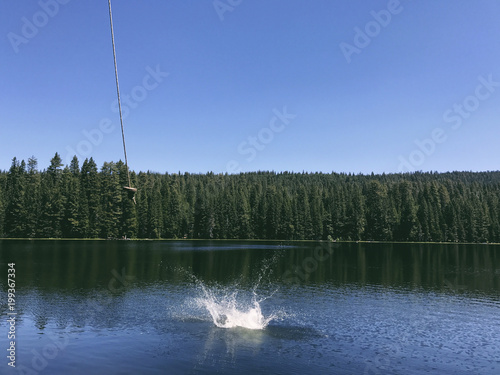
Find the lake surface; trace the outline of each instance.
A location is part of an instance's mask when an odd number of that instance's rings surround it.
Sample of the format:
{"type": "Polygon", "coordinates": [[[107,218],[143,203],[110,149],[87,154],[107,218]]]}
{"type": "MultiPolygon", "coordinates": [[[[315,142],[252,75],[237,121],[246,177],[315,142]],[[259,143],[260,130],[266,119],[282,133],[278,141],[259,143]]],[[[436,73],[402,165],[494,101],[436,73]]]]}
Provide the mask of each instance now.
{"type": "Polygon", "coordinates": [[[1,350],[8,353],[7,263],[15,263],[16,299],[16,369],[9,368],[5,354],[0,358],[0,374],[318,374],[500,374],[500,245],[327,244],[295,242],[165,241],[16,241],[4,240],[0,243],[2,319],[0,323],[1,350]]]}

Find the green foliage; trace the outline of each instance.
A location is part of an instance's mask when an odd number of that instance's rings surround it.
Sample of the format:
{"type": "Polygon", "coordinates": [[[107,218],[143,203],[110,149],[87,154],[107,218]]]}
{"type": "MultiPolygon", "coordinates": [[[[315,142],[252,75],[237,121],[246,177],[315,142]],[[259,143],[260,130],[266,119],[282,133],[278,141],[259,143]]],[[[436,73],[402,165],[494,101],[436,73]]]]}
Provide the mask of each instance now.
{"type": "Polygon", "coordinates": [[[76,156],[65,169],[57,152],[47,169],[39,172],[35,157],[30,158],[27,164],[14,158],[9,171],[0,172],[0,237],[24,237],[119,238],[123,236],[145,238],[166,238],[320,240],[460,241],[481,242],[500,242],[500,172],[415,173],[382,175],[325,174],[257,172],[234,175],[220,174],[186,174],[131,173],[132,185],[138,188],[135,206],[122,187],[128,185],[126,168],[123,162],[103,164],[99,171],[93,158],[84,160],[81,169],[76,156]]]}
{"type": "Polygon", "coordinates": [[[24,161],[20,162],[15,158],[13,158],[11,167],[7,176],[6,187],[6,199],[4,232],[7,237],[22,237],[26,231],[27,208],[24,203],[26,198],[26,187],[25,180],[26,176],[25,163],[24,161]]]}

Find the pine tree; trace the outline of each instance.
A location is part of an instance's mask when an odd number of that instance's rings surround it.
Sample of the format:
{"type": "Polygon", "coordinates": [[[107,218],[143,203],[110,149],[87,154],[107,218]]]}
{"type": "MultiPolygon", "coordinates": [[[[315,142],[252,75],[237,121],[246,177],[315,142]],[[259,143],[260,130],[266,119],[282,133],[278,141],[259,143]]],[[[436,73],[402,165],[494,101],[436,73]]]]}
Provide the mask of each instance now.
{"type": "Polygon", "coordinates": [[[314,233],[313,235],[311,212],[308,194],[306,189],[304,185],[301,185],[299,188],[297,200],[297,208],[298,218],[296,225],[299,238],[306,239],[313,239],[314,233]]]}
{"type": "Polygon", "coordinates": [[[311,213],[311,239],[319,240],[323,239],[323,222],[324,218],[322,198],[322,194],[320,189],[316,186],[311,189],[309,196],[309,200],[311,203],[310,207],[311,213]]]}
{"type": "Polygon", "coordinates": [[[100,238],[116,238],[124,236],[121,233],[120,218],[122,214],[122,187],[120,184],[117,167],[115,163],[106,163],[102,166],[100,174],[101,186],[101,207],[102,207],[100,224],[100,238]]]}
{"type": "Polygon", "coordinates": [[[161,238],[163,235],[163,211],[161,195],[161,180],[155,178],[151,193],[149,204],[150,210],[150,221],[151,231],[150,238],[161,238]]]}
{"type": "Polygon", "coordinates": [[[100,181],[96,164],[92,157],[83,162],[81,170],[81,191],[80,204],[82,208],[82,211],[85,216],[84,221],[81,226],[84,233],[84,237],[89,238],[97,238],[101,230],[101,219],[100,215],[101,211],[100,186],[100,181]]]}
{"type": "MultiPolygon", "coordinates": [[[[132,238],[137,236],[138,228],[136,206],[135,202],[129,197],[129,193],[122,187],[129,185],[128,181],[127,166],[120,160],[115,166],[116,173],[118,174],[117,178],[119,187],[121,204],[118,210],[121,214],[119,214],[119,234],[128,238],[132,238]]],[[[130,176],[132,186],[136,185],[136,175],[131,171],[130,176]]]]}
{"type": "Polygon", "coordinates": [[[292,205],[292,200],[290,195],[285,188],[283,189],[282,196],[282,201],[280,217],[281,219],[279,223],[278,232],[278,239],[285,240],[289,240],[294,239],[295,234],[294,219],[292,205]]]}
{"type": "Polygon", "coordinates": [[[343,188],[340,184],[337,188],[334,188],[332,192],[332,217],[333,239],[344,239],[348,238],[346,231],[347,218],[346,207],[346,199],[343,188]]]}
{"type": "Polygon", "coordinates": [[[400,205],[399,209],[400,213],[400,218],[395,236],[397,240],[406,241],[413,241],[417,240],[418,227],[417,226],[417,207],[413,195],[412,187],[410,183],[406,181],[404,181],[398,184],[398,192],[400,196],[400,205]]]}
{"type": "Polygon", "coordinates": [[[25,191],[26,187],[25,182],[26,177],[25,162],[23,161],[19,162],[14,156],[7,178],[6,198],[5,221],[5,227],[4,231],[7,237],[26,237],[27,233],[26,232],[27,210],[25,204],[25,191]]]}
{"type": "Polygon", "coordinates": [[[237,227],[237,231],[235,234],[236,238],[243,239],[249,239],[253,238],[253,234],[251,230],[251,209],[248,198],[248,195],[245,188],[240,185],[238,196],[239,198],[236,203],[237,227]]]}
{"type": "Polygon", "coordinates": [[[366,222],[365,220],[365,216],[364,199],[361,192],[361,188],[357,185],[353,185],[351,189],[350,199],[347,206],[346,211],[346,215],[347,221],[346,226],[347,238],[351,240],[357,240],[355,241],[362,240],[365,229],[366,222]]]}
{"type": "Polygon", "coordinates": [[[262,226],[262,222],[263,218],[258,215],[263,214],[259,210],[260,197],[262,193],[262,186],[258,185],[255,183],[251,185],[249,197],[249,203],[251,211],[250,212],[250,227],[251,225],[250,233],[252,234],[251,238],[261,238],[262,226]]]}
{"type": "Polygon", "coordinates": [[[82,233],[80,225],[80,211],[79,206],[80,194],[78,161],[75,156],[70,167],[66,167],[63,171],[62,178],[63,194],[65,203],[64,212],[61,225],[63,237],[72,238],[77,238],[82,237],[82,233]],[[76,163],[76,170],[75,167],[75,161],[76,163]]]}
{"type": "Polygon", "coordinates": [[[26,180],[27,178],[26,186],[25,205],[27,213],[26,220],[26,236],[29,238],[33,238],[37,236],[38,222],[40,214],[40,195],[41,175],[38,170],[38,163],[36,158],[33,156],[28,159],[27,173],[26,180]]]}
{"type": "Polygon", "coordinates": [[[5,174],[0,171],[0,238],[2,238],[6,237],[4,230],[5,210],[5,194],[6,178],[5,174]]]}
{"type": "Polygon", "coordinates": [[[62,185],[64,201],[64,212],[62,220],[62,237],[81,238],[84,234],[84,230],[82,227],[82,211],[80,207],[81,195],[80,190],[80,172],[78,159],[75,155],[70,164],[70,166],[65,168],[62,175],[62,185]]]}
{"type": "Polygon", "coordinates": [[[378,240],[388,240],[390,237],[390,231],[388,206],[387,191],[387,187],[376,180],[372,180],[367,186],[366,199],[366,207],[367,211],[366,216],[367,225],[366,229],[367,239],[378,240]]]}
{"type": "Polygon", "coordinates": [[[148,182],[146,173],[140,172],[137,177],[139,189],[136,195],[137,207],[137,215],[138,225],[137,236],[140,238],[148,238],[150,230],[148,217],[149,213],[149,200],[147,194],[147,188],[148,182]]]}
{"type": "Polygon", "coordinates": [[[62,236],[62,229],[61,224],[63,216],[63,212],[65,201],[62,191],[62,160],[58,153],[51,159],[51,163],[47,170],[46,174],[42,176],[41,187],[41,212],[38,232],[44,237],[58,238],[62,236]]]}
{"type": "MultiPolygon", "coordinates": [[[[166,206],[166,215],[163,216],[164,227],[165,233],[167,238],[177,238],[181,236],[182,212],[182,205],[180,197],[179,185],[174,182],[174,183],[167,187],[167,194],[165,206],[166,206]]],[[[203,222],[205,219],[203,217],[203,222]]]]}
{"type": "Polygon", "coordinates": [[[275,186],[268,186],[266,193],[265,202],[266,211],[265,215],[266,219],[265,230],[265,239],[278,239],[278,234],[280,219],[280,204],[278,200],[278,194],[275,186]]]}
{"type": "Polygon", "coordinates": [[[200,188],[197,192],[197,196],[195,204],[194,213],[194,238],[210,239],[214,238],[215,220],[213,205],[208,196],[206,190],[200,188]]]}

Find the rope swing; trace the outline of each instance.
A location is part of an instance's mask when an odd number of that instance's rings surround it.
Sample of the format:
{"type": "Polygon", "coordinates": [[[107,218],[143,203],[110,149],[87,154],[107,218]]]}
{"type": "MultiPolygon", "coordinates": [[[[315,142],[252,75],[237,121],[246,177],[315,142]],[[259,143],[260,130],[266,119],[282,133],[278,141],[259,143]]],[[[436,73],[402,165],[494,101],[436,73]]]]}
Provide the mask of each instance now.
{"type": "Polygon", "coordinates": [[[124,153],[126,169],[127,170],[128,186],[123,187],[128,193],[128,197],[133,200],[134,204],[136,204],[135,195],[138,189],[131,187],[130,171],[129,173],[127,156],[125,140],[122,111],[120,96],[118,75],[115,45],[113,25],[112,17],[111,0],[108,0],[109,11],[110,23],[111,34],[113,53],[115,74],[116,84],[118,103],[120,122],[121,128],[122,138],[124,153]]]}

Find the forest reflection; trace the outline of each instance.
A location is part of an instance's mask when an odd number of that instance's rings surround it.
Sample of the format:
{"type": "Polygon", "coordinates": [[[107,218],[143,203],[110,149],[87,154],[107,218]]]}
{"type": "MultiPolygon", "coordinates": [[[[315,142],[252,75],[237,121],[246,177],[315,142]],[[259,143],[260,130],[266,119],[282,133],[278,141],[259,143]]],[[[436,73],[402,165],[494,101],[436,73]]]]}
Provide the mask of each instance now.
{"type": "Polygon", "coordinates": [[[295,282],[307,283],[352,284],[361,285],[372,284],[397,288],[404,287],[444,290],[451,289],[492,293],[500,291],[500,245],[363,243],[263,242],[215,241],[5,241],[0,241],[1,256],[3,263],[17,258],[17,287],[71,292],[77,290],[108,288],[111,279],[124,272],[131,287],[141,288],[153,283],[187,282],[186,273],[191,273],[202,280],[224,284],[236,281],[253,283],[261,274],[265,264],[272,270],[265,280],[275,283],[284,283],[283,274],[293,275],[295,282]]]}

